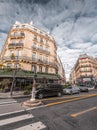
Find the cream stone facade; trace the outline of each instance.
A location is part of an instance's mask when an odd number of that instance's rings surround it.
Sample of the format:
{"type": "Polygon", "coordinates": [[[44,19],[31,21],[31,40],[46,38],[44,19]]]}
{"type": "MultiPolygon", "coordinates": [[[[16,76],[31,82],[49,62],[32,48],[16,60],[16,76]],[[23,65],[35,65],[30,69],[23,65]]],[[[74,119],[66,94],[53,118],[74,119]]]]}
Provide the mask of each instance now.
{"type": "MultiPolygon", "coordinates": [[[[19,68],[23,70],[31,71],[54,74],[60,74],[58,75],[62,76],[62,71],[59,71],[58,65],[59,65],[57,58],[57,50],[56,43],[53,37],[48,33],[44,31],[39,29],[32,24],[32,22],[28,24],[29,23],[24,23],[16,22],[12,27],[9,32],[5,43],[0,56],[1,62],[3,65],[4,66],[10,68],[19,68]]],[[[61,68],[63,68],[63,67],[61,63],[61,68]]]]}
{"type": "Polygon", "coordinates": [[[84,55],[80,55],[76,63],[71,72],[70,76],[70,80],[72,84],[77,83],[90,83],[90,85],[93,81],[94,82],[96,83],[97,77],[97,62],[96,58],[91,57],[86,54],[82,54],[84,55]]]}
{"type": "Polygon", "coordinates": [[[63,67],[62,63],[59,56],[57,56],[58,66],[59,70],[58,68],[58,72],[62,78],[63,83],[66,82],[65,71],[63,67]]]}

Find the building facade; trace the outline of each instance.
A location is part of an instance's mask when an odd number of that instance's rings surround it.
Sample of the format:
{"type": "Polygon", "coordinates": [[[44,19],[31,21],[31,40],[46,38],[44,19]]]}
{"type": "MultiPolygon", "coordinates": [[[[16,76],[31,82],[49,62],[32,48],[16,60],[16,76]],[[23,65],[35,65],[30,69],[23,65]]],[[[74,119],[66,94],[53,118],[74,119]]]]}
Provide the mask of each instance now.
{"type": "Polygon", "coordinates": [[[91,57],[86,54],[82,54],[84,55],[80,55],[76,63],[71,72],[70,77],[71,77],[70,80],[72,84],[76,83],[77,84],[96,84],[97,76],[97,62],[96,58],[91,57]]]}
{"type": "Polygon", "coordinates": [[[57,48],[56,43],[53,37],[49,34],[44,31],[39,29],[32,24],[32,22],[28,23],[24,23],[16,22],[12,27],[9,32],[5,43],[0,55],[1,63],[4,67],[11,68],[18,68],[22,70],[29,71],[37,73],[54,74],[59,75],[60,77],[62,76],[59,70],[58,65],[59,64],[57,58],[57,48]]]}
{"type": "Polygon", "coordinates": [[[62,78],[61,77],[61,82],[64,83],[66,82],[65,71],[63,67],[62,63],[59,56],[57,56],[58,64],[58,69],[59,67],[58,71],[58,75],[59,73],[60,75],[62,78]]]}

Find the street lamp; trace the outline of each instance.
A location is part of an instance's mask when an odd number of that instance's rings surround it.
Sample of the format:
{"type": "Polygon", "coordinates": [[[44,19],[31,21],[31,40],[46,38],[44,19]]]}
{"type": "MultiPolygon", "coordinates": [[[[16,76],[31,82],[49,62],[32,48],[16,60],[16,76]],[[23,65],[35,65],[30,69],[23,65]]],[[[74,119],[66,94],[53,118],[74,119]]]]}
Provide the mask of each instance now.
{"type": "Polygon", "coordinates": [[[36,79],[37,75],[36,70],[36,66],[34,66],[34,72],[33,81],[32,92],[31,99],[26,101],[22,103],[22,105],[30,107],[34,107],[42,104],[43,103],[39,100],[35,100],[35,96],[36,84],[36,79]]]}
{"type": "MultiPolygon", "coordinates": [[[[16,56],[16,65],[14,69],[13,77],[12,84],[10,90],[10,95],[12,98],[13,93],[13,89],[15,84],[15,80],[17,71],[17,66],[18,56],[16,56]]],[[[14,61],[15,57],[14,55],[15,54],[11,55],[11,59],[13,59],[14,61]]]]}

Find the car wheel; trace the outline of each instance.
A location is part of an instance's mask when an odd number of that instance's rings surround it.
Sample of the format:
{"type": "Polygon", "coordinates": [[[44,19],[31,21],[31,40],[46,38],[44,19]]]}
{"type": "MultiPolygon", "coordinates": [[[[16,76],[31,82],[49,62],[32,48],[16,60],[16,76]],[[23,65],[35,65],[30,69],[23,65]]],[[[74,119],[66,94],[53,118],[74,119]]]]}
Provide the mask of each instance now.
{"type": "Polygon", "coordinates": [[[39,99],[42,99],[43,98],[43,94],[41,92],[38,96],[39,99]]]}
{"type": "Polygon", "coordinates": [[[62,95],[62,93],[60,92],[58,92],[58,97],[61,97],[62,95]]]}

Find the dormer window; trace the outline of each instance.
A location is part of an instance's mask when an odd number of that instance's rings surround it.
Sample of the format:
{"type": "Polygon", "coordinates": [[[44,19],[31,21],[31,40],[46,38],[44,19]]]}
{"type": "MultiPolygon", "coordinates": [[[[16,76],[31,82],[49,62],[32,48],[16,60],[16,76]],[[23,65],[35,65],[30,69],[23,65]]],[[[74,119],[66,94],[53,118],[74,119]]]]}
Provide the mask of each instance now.
{"type": "Polygon", "coordinates": [[[19,25],[17,25],[16,28],[19,28],[19,25]]]}

